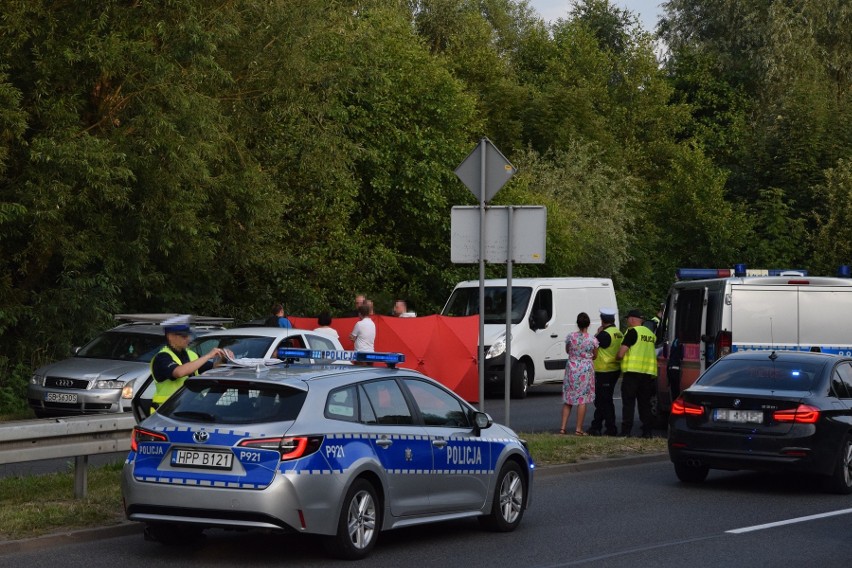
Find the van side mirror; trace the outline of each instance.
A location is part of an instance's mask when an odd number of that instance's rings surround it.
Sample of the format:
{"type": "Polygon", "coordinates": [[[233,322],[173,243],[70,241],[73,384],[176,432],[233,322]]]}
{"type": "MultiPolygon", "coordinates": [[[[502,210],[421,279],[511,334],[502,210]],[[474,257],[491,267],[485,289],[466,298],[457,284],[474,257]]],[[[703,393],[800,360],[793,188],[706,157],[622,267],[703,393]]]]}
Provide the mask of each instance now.
{"type": "Polygon", "coordinates": [[[542,309],[534,310],[530,318],[530,327],[534,330],[541,329],[545,329],[548,319],[548,314],[546,310],[542,309]]]}

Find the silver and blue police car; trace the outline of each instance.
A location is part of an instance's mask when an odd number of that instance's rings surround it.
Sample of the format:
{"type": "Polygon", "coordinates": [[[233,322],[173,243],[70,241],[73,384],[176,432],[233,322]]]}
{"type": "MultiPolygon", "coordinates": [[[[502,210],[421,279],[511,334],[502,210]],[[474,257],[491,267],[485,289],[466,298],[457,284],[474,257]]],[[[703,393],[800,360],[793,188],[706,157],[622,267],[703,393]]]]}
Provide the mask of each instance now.
{"type": "Polygon", "coordinates": [[[476,516],[488,529],[507,533],[517,528],[529,503],[534,463],[525,444],[511,429],[497,424],[437,382],[417,372],[395,366],[404,360],[403,355],[348,352],[321,353],[298,349],[280,349],[281,362],[255,361],[250,366],[226,365],[186,380],[185,385],[153,414],[144,418],[145,403],[138,396],[134,408],[141,422],[133,431],[131,449],[123,470],[122,489],[127,518],[147,524],[146,537],[168,543],[190,540],[207,528],[252,529],[321,535],[330,554],[354,560],[368,555],[382,530],[476,516]],[[356,365],[308,365],[300,362],[353,360],[356,365]]]}

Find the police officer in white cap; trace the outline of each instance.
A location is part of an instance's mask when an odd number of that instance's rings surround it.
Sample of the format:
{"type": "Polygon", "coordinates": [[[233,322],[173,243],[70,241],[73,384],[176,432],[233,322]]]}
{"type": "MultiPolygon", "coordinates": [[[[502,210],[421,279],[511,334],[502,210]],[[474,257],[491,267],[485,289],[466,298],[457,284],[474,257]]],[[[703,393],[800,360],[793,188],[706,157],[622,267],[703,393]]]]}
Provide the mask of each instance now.
{"type": "Polygon", "coordinates": [[[156,392],[152,399],[152,409],[156,409],[182,386],[187,376],[202,373],[210,369],[224,361],[226,353],[223,349],[215,348],[201,357],[187,347],[191,339],[190,316],[186,315],[181,315],[164,320],[161,324],[164,330],[166,340],[166,344],[154,357],[151,362],[151,373],[155,380],[156,392]]]}
{"type": "Polygon", "coordinates": [[[624,336],[615,323],[617,313],[614,308],[604,307],[599,310],[602,323],[595,337],[599,341],[598,355],[593,362],[595,373],[595,407],[594,416],[588,433],[594,436],[604,433],[609,436],[615,436],[617,432],[615,410],[613,399],[615,387],[621,372],[621,362],[616,358],[624,336]]]}

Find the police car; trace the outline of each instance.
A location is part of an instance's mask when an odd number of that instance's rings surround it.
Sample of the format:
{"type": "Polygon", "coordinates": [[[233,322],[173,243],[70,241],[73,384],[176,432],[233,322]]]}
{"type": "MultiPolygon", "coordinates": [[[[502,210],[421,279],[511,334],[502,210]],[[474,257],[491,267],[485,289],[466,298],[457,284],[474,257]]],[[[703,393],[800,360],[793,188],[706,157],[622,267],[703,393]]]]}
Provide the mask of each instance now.
{"type": "MultiPolygon", "coordinates": [[[[123,469],[122,488],[126,517],[146,524],[146,537],[170,544],[193,539],[206,528],[251,529],[321,535],[329,553],[339,558],[356,559],[368,556],[382,530],[476,516],[489,529],[506,533],[518,527],[528,504],[535,465],[524,442],[511,429],[497,424],[437,382],[413,370],[397,368],[404,355],[339,351],[331,353],[282,348],[277,363],[270,360],[245,366],[230,364],[187,379],[183,387],[133,430],[130,452],[123,469]],[[309,361],[353,361],[355,365],[289,363],[309,361]]],[[[133,401],[137,417],[143,419],[141,394],[133,401]]]]}

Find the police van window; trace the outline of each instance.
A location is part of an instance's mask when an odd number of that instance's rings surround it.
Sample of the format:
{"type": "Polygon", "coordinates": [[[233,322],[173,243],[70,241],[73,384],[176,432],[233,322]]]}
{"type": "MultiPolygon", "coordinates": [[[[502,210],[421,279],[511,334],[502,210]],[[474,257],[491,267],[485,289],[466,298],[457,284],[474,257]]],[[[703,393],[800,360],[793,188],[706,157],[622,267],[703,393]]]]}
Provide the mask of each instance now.
{"type": "Polygon", "coordinates": [[[403,380],[419,409],[425,425],[430,426],[461,427],[466,428],[470,427],[468,416],[460,402],[454,397],[442,389],[436,386],[421,380],[412,378],[403,380]]]}
{"type": "Polygon", "coordinates": [[[362,385],[375,415],[378,424],[410,425],[414,423],[411,412],[406,402],[402,392],[395,380],[380,380],[366,383],[362,385]]]}
{"type": "Polygon", "coordinates": [[[355,386],[350,386],[331,392],[329,395],[326,403],[325,414],[326,418],[348,421],[357,421],[357,391],[355,386]]]}
{"type": "Polygon", "coordinates": [[[681,343],[696,343],[700,342],[703,331],[701,328],[701,322],[703,310],[703,301],[704,289],[685,289],[680,291],[677,301],[676,319],[675,323],[676,337],[681,343]]]}
{"type": "Polygon", "coordinates": [[[852,398],[852,364],[846,363],[841,363],[835,370],[832,381],[832,385],[836,392],[838,397],[843,398],[852,398]],[[841,385],[836,384],[838,381],[841,385]]]}

